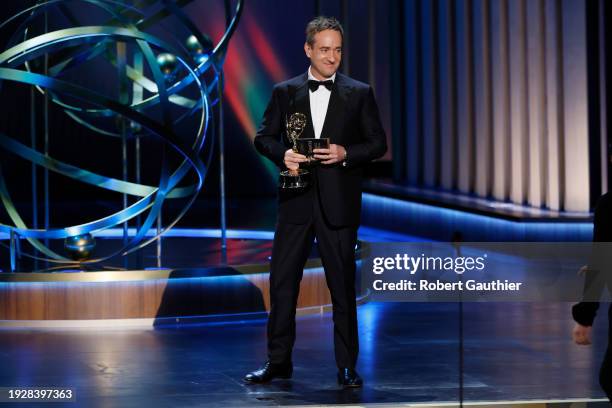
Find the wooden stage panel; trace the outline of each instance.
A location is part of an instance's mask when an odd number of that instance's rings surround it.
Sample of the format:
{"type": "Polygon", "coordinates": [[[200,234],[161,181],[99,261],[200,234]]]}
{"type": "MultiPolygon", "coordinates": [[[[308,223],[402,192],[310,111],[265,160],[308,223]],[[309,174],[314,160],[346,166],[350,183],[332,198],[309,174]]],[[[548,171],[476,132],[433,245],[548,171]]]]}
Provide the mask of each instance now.
{"type": "MultiPolygon", "coordinates": [[[[32,281],[32,274],[11,274],[12,281],[0,280],[0,320],[8,321],[31,320],[67,320],[124,319],[179,317],[269,311],[269,273],[249,273],[248,268],[245,274],[236,270],[234,275],[220,276],[180,276],[169,270],[165,274],[155,271],[94,272],[45,274],[44,281],[32,281]]],[[[331,298],[326,285],[324,272],[321,266],[305,270],[298,300],[298,309],[330,305],[331,298]]]]}

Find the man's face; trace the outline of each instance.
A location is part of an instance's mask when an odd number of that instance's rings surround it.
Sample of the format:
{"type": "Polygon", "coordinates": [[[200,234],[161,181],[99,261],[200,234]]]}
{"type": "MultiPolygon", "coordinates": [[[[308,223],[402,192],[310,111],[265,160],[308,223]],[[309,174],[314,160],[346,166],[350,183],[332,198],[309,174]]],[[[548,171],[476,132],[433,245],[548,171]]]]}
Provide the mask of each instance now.
{"type": "Polygon", "coordinates": [[[330,77],[337,71],[341,61],[342,45],[342,36],[337,30],[324,30],[315,34],[312,47],[306,42],[304,46],[305,52],[311,63],[311,72],[319,81],[330,77]]]}

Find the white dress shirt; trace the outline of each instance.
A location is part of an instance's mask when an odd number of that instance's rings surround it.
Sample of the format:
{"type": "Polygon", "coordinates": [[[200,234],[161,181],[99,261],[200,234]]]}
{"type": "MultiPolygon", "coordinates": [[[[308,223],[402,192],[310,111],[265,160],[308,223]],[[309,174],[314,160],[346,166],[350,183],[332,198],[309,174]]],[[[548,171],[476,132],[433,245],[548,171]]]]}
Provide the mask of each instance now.
{"type": "MultiPolygon", "coordinates": [[[[319,86],[315,92],[309,90],[309,98],[311,114],[314,130],[315,138],[320,138],[328,107],[331,94],[331,91],[324,86],[319,86]]],[[[309,66],[308,73],[308,79],[319,81],[311,74],[311,69],[309,66]]],[[[335,81],[336,74],[334,72],[334,75],[325,79],[335,81]]]]}

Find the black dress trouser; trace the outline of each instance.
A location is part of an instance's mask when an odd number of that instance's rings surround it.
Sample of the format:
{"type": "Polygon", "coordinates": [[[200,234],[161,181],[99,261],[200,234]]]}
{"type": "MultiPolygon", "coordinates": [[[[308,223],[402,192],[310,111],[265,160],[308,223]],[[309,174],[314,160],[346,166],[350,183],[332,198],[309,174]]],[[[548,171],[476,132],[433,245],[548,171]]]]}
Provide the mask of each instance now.
{"type": "Polygon", "coordinates": [[[277,223],[274,237],[270,275],[270,293],[271,307],[267,325],[268,345],[268,357],[271,363],[278,364],[290,363],[296,334],[295,311],[304,267],[316,236],[319,252],[325,272],[327,285],[330,291],[333,305],[334,339],[334,346],[336,362],[339,368],[355,368],[358,352],[358,338],[355,281],[356,266],[355,261],[355,249],[357,233],[357,226],[333,227],[326,220],[322,210],[315,179],[312,197],[313,210],[311,219],[303,224],[277,223]]]}

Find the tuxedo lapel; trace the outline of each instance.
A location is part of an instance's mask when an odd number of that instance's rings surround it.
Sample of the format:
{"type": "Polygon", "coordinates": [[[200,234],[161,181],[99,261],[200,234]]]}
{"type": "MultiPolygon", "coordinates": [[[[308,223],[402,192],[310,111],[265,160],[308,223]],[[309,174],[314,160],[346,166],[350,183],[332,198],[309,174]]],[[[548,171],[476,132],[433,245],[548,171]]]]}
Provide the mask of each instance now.
{"type": "Polygon", "coordinates": [[[294,94],[290,95],[291,100],[288,115],[299,112],[305,114],[308,118],[306,126],[299,138],[314,138],[314,128],[311,116],[311,112],[309,99],[308,78],[307,74],[304,74],[302,83],[292,90],[294,94]]]}
{"type": "Polygon", "coordinates": [[[336,143],[342,131],[342,125],[344,122],[344,115],[346,99],[346,88],[344,87],[341,75],[337,74],[336,79],[333,85],[327,110],[321,134],[321,138],[330,138],[330,143],[336,143]]]}

